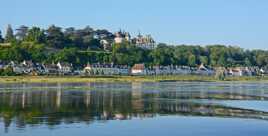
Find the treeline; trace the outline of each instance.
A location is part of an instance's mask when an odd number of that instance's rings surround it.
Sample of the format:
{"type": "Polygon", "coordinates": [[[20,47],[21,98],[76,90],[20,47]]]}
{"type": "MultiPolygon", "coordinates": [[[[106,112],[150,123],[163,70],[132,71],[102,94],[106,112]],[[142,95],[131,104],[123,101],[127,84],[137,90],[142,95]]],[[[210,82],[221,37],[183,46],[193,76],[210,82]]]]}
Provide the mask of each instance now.
{"type": "Polygon", "coordinates": [[[136,63],[144,63],[149,66],[156,65],[182,65],[195,66],[202,63],[209,66],[222,66],[226,67],[241,66],[256,66],[263,67],[268,65],[268,51],[262,50],[246,50],[238,47],[219,45],[200,46],[182,45],[175,46],[163,44],[158,44],[157,48],[150,50],[139,48],[131,43],[127,42],[120,44],[113,44],[114,34],[106,30],[95,30],[90,27],[86,27],[83,29],[76,29],[72,27],[64,29],[53,25],[46,29],[42,29],[38,27],[33,27],[29,28],[25,26],[21,26],[14,32],[10,25],[9,25],[6,31],[6,35],[2,36],[0,31],[0,60],[5,61],[16,61],[31,60],[35,62],[48,63],[58,62],[58,61],[71,63],[76,67],[82,67],[88,63],[110,63],[133,66],[136,63]],[[107,50],[104,50],[101,40],[105,40],[112,44],[107,50]]]}

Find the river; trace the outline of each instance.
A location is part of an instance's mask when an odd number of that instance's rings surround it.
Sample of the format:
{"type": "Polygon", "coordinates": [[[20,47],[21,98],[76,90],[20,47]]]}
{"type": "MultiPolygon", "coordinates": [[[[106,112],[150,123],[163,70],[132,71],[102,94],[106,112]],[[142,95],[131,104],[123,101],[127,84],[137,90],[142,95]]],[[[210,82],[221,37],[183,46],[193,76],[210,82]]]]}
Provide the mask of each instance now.
{"type": "Polygon", "coordinates": [[[268,84],[255,82],[254,83],[224,82],[169,82],[141,83],[135,82],[133,83],[46,83],[12,84],[0,84],[0,136],[77,136],[81,135],[104,136],[146,136],[150,135],[155,136],[176,136],[180,135],[187,136],[268,136],[268,84]]]}

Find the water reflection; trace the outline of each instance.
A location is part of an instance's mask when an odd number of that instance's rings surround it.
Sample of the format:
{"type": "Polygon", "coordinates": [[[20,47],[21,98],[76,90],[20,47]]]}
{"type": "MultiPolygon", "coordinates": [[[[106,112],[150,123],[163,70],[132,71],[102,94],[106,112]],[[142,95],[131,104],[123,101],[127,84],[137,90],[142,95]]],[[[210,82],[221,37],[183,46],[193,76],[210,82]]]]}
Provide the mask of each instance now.
{"type": "Polygon", "coordinates": [[[193,116],[219,117],[238,118],[246,118],[268,120],[268,113],[261,110],[256,110],[247,107],[241,108],[230,105],[225,105],[224,100],[232,101],[235,100],[266,102],[268,85],[264,84],[231,84],[209,83],[79,83],[75,84],[6,84],[0,85],[0,122],[4,122],[5,130],[8,133],[8,129],[13,122],[19,128],[23,128],[27,126],[34,126],[44,124],[52,127],[63,123],[67,124],[72,123],[84,123],[89,124],[98,121],[104,122],[110,120],[129,120],[133,118],[152,118],[161,115],[169,116],[170,115],[193,116]]]}

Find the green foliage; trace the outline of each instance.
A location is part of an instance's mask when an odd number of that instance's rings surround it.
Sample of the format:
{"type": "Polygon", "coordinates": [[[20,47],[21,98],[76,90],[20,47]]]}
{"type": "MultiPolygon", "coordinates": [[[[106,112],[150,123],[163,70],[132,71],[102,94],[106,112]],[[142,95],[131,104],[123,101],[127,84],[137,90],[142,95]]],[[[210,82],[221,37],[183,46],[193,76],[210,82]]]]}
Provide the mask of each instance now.
{"type": "Polygon", "coordinates": [[[153,64],[156,65],[168,65],[173,64],[174,61],[172,51],[173,53],[173,51],[172,47],[170,47],[166,45],[159,45],[156,49],[151,52],[150,56],[151,56],[153,60],[153,64]]]}
{"type": "Polygon", "coordinates": [[[15,39],[12,27],[10,26],[12,25],[8,25],[6,32],[5,41],[6,42],[11,42],[15,39]]]}
{"type": "Polygon", "coordinates": [[[45,43],[45,35],[44,30],[39,29],[41,28],[35,27],[31,27],[33,28],[29,29],[25,38],[25,41],[37,43],[45,43]]]}
{"type": "Polygon", "coordinates": [[[129,65],[131,66],[135,64],[136,63],[148,63],[149,57],[149,52],[140,48],[137,47],[127,42],[125,42],[121,44],[114,44],[113,47],[111,56],[112,60],[115,64],[125,65],[129,65]]]}
{"type": "Polygon", "coordinates": [[[0,76],[12,76],[16,75],[13,71],[11,67],[9,67],[5,69],[0,69],[0,76]]]}
{"type": "Polygon", "coordinates": [[[64,48],[64,49],[60,51],[56,54],[55,55],[55,61],[58,62],[65,62],[76,63],[77,61],[76,57],[77,55],[77,49],[73,48],[64,48]]]}
{"type": "Polygon", "coordinates": [[[136,63],[144,63],[148,66],[159,65],[182,65],[195,66],[202,63],[206,65],[227,67],[232,66],[258,66],[260,67],[267,66],[268,62],[268,51],[260,50],[245,50],[238,47],[221,45],[199,46],[182,45],[172,46],[160,43],[154,50],[142,49],[126,41],[120,44],[115,44],[109,47],[110,51],[105,51],[100,43],[100,38],[97,36],[101,36],[107,41],[112,42],[114,37],[112,33],[106,30],[95,30],[88,26],[82,29],[76,29],[71,27],[64,30],[61,28],[54,25],[51,26],[46,30],[36,27],[29,28],[25,26],[21,26],[18,30],[17,34],[18,40],[14,37],[12,28],[9,24],[5,38],[3,39],[0,32],[0,43],[4,41],[7,43],[0,44],[0,60],[13,61],[33,60],[35,62],[55,63],[59,61],[72,63],[76,67],[82,67],[88,63],[110,63],[133,66],[136,63]],[[3,45],[12,45],[10,46],[1,46],[3,45]]]}
{"type": "Polygon", "coordinates": [[[0,43],[3,43],[4,41],[3,37],[2,36],[2,32],[0,30],[0,43]]]}
{"type": "Polygon", "coordinates": [[[51,47],[56,48],[63,48],[65,47],[64,40],[64,35],[60,27],[58,27],[54,25],[50,26],[46,31],[47,35],[46,40],[47,40],[47,44],[51,47]]]}
{"type": "Polygon", "coordinates": [[[206,56],[200,56],[200,62],[204,64],[204,65],[208,65],[209,64],[208,61],[208,57],[206,56]]]}

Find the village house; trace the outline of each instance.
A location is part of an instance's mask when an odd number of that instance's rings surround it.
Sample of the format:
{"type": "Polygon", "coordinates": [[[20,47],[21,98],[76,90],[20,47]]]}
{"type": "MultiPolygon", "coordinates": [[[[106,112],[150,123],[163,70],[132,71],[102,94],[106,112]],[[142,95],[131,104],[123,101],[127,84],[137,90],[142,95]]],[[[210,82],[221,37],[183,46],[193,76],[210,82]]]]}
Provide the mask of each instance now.
{"type": "Polygon", "coordinates": [[[24,70],[24,74],[29,74],[33,72],[35,68],[35,64],[31,61],[28,61],[24,60],[21,64],[21,68],[22,66],[24,70]]]}
{"type": "Polygon", "coordinates": [[[19,64],[14,64],[16,65],[12,65],[13,72],[17,74],[25,74],[27,70],[25,67],[19,64]]]}
{"type": "Polygon", "coordinates": [[[215,70],[214,70],[211,68],[205,67],[204,64],[200,64],[202,65],[199,65],[197,69],[195,69],[197,70],[193,72],[196,74],[201,75],[214,75],[216,73],[215,70]]]}
{"type": "Polygon", "coordinates": [[[173,74],[183,75],[187,75],[192,73],[192,71],[190,67],[188,66],[175,66],[175,69],[173,70],[173,74]]]}
{"type": "Polygon", "coordinates": [[[39,63],[35,63],[31,61],[25,61],[25,60],[20,64],[19,64],[16,70],[17,72],[20,71],[20,72],[23,71],[22,74],[35,75],[40,75],[45,74],[45,67],[43,65],[39,63]]]}
{"type": "Polygon", "coordinates": [[[132,75],[183,75],[192,74],[193,69],[191,67],[185,66],[175,66],[171,65],[167,66],[155,66],[146,68],[145,69],[144,64],[136,64],[132,69],[132,75]]]}
{"type": "Polygon", "coordinates": [[[238,67],[234,68],[228,68],[225,70],[225,74],[229,76],[254,76],[258,75],[261,71],[259,68],[255,67],[238,67]]]}
{"type": "Polygon", "coordinates": [[[118,70],[119,75],[129,75],[130,73],[130,68],[127,66],[122,66],[118,65],[120,66],[116,66],[118,70]]]}
{"type": "Polygon", "coordinates": [[[25,65],[12,61],[7,65],[11,67],[14,73],[19,74],[23,74],[28,70],[23,66],[25,65]]]}
{"type": "Polygon", "coordinates": [[[93,75],[93,67],[89,64],[87,64],[85,68],[84,66],[84,72],[82,72],[89,75],[93,75]]]}
{"type": "Polygon", "coordinates": [[[243,76],[243,73],[241,69],[237,68],[231,68],[227,69],[227,75],[230,76],[243,76]]]}
{"type": "Polygon", "coordinates": [[[156,71],[154,67],[150,67],[146,68],[146,75],[156,75],[156,71]]]}
{"type": "Polygon", "coordinates": [[[94,65],[87,64],[87,65],[84,69],[84,73],[87,75],[129,75],[129,68],[128,66],[116,65],[115,66],[112,64],[92,64],[94,65]]]}
{"type": "Polygon", "coordinates": [[[268,69],[264,67],[259,70],[259,71],[262,76],[266,75],[267,73],[268,75],[268,69]]]}
{"type": "Polygon", "coordinates": [[[45,64],[43,65],[44,69],[44,74],[51,75],[57,75],[59,73],[58,68],[58,66],[54,64],[45,64]]]}
{"type": "Polygon", "coordinates": [[[60,62],[58,62],[57,65],[59,74],[71,74],[72,72],[72,64],[60,62]]]}
{"type": "Polygon", "coordinates": [[[146,69],[144,64],[136,64],[132,67],[131,72],[131,74],[134,75],[146,75],[147,73],[147,69],[146,69]]]}
{"type": "MultiPolygon", "coordinates": [[[[148,70],[149,71],[153,71],[153,74],[154,75],[168,75],[173,73],[173,67],[171,66],[154,66],[154,67],[148,70]]],[[[146,72],[148,73],[152,73],[152,72],[146,72]]]]}
{"type": "Polygon", "coordinates": [[[43,64],[37,63],[35,65],[35,70],[38,75],[42,75],[45,74],[45,68],[43,64]]]}
{"type": "MultiPolygon", "coordinates": [[[[18,74],[37,75],[45,75],[43,74],[52,75],[65,75],[69,74],[76,75],[108,75],[106,76],[113,75],[189,75],[191,74],[203,76],[204,75],[215,75],[217,68],[211,68],[207,67],[202,64],[197,67],[181,66],[174,65],[164,66],[154,66],[146,68],[144,64],[136,64],[131,68],[125,65],[103,64],[89,64],[82,70],[77,70],[73,71],[72,65],[67,63],[62,63],[60,62],[56,64],[48,64],[44,65],[39,63],[35,63],[31,61],[24,61],[20,63],[17,63],[13,61],[9,63],[4,62],[0,60],[0,69],[3,69],[7,67],[11,67],[14,73],[18,74]]],[[[233,67],[229,68],[221,68],[223,73],[227,76],[250,76],[263,75],[268,73],[265,67],[261,68],[257,67],[233,67]]]]}
{"type": "Polygon", "coordinates": [[[35,75],[38,75],[44,73],[44,68],[41,64],[37,63],[33,63],[32,61],[24,61],[20,63],[17,63],[13,61],[12,61],[8,63],[5,63],[5,68],[7,67],[11,67],[14,73],[19,74],[35,75]]]}
{"type": "Polygon", "coordinates": [[[87,64],[87,65],[84,69],[84,73],[88,75],[117,75],[119,74],[119,70],[116,68],[112,66],[114,65],[110,64],[92,64],[94,65],[87,64]]]}

